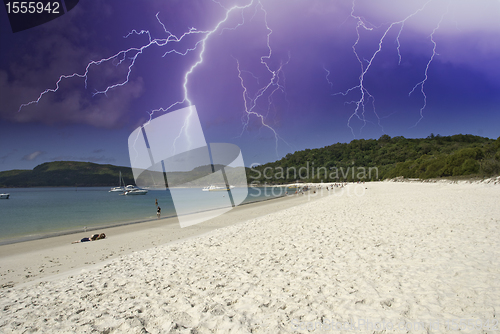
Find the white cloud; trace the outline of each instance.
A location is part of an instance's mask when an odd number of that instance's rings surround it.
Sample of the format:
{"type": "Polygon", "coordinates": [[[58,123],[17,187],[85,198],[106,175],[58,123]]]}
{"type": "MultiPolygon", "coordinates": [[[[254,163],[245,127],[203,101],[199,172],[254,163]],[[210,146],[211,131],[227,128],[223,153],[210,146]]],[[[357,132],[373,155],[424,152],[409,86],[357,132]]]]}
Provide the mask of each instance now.
{"type": "Polygon", "coordinates": [[[21,160],[32,161],[34,160],[41,155],[45,154],[47,152],[40,151],[36,151],[32,153],[24,156],[21,160]]]}

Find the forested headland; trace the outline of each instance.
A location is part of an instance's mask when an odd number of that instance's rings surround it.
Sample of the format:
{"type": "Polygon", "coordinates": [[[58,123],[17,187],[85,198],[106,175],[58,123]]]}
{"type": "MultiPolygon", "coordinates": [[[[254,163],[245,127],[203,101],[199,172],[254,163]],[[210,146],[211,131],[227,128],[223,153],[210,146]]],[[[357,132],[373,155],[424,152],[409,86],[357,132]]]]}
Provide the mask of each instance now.
{"type": "Polygon", "coordinates": [[[431,135],[426,138],[418,139],[409,139],[401,136],[395,137],[384,135],[377,139],[364,139],[354,140],[349,143],[338,143],[321,148],[304,150],[288,154],[280,160],[254,167],[247,172],[248,182],[274,184],[292,183],[298,180],[305,182],[365,181],[399,177],[424,179],[446,177],[485,177],[500,174],[500,137],[496,140],[478,136],[461,134],[450,136],[431,135]]]}

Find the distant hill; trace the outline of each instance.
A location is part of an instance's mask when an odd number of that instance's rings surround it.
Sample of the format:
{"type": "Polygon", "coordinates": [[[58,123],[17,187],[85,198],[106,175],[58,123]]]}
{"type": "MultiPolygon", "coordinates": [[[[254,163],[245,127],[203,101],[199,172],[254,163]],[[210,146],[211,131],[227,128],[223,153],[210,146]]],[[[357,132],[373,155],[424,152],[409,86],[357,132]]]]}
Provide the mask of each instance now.
{"type": "MultiPolygon", "coordinates": [[[[15,170],[0,172],[0,187],[14,188],[15,187],[43,187],[76,186],[80,187],[115,186],[119,186],[119,173],[121,171],[125,184],[135,184],[134,178],[130,167],[123,167],[106,164],[105,165],[87,162],[61,161],[45,163],[35,167],[33,170],[15,170]]],[[[212,173],[212,165],[196,167],[192,172],[179,172],[171,173],[169,177],[170,182],[175,185],[198,187],[203,187],[213,184],[219,184],[221,180],[212,173]]],[[[164,180],[163,173],[147,172],[141,174],[139,182],[143,186],[154,186],[154,181],[159,184],[163,184],[164,180]]],[[[224,170],[234,186],[245,184],[245,177],[241,178],[237,168],[225,167],[224,170]]],[[[218,171],[224,167],[220,165],[215,165],[213,170],[218,171]]]]}
{"type": "Polygon", "coordinates": [[[427,138],[417,139],[408,139],[400,136],[392,138],[387,135],[383,135],[377,140],[354,140],[349,143],[339,143],[316,149],[308,149],[289,154],[277,161],[258,166],[246,174],[249,182],[274,184],[290,183],[299,180],[306,182],[332,182],[339,181],[374,180],[399,177],[427,179],[441,177],[487,176],[500,174],[500,136],[497,140],[471,135],[463,135],[443,136],[430,134],[427,138]]]}
{"type": "Polygon", "coordinates": [[[0,187],[46,187],[69,186],[119,186],[119,172],[121,171],[123,177],[126,184],[134,184],[134,180],[131,167],[121,167],[107,164],[105,165],[87,162],[61,161],[43,163],[32,170],[15,170],[0,172],[0,187]]]}

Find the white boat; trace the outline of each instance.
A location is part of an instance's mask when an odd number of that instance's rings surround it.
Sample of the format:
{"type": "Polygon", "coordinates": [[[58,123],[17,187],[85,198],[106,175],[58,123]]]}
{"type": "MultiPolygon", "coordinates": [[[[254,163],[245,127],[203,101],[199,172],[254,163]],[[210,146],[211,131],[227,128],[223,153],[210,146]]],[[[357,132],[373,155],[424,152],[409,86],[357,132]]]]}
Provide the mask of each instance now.
{"type": "Polygon", "coordinates": [[[0,194],[0,199],[9,199],[10,194],[6,193],[2,193],[4,194],[0,194]]]}
{"type": "Polygon", "coordinates": [[[120,186],[112,188],[109,192],[123,192],[127,189],[125,189],[123,180],[122,175],[120,170],[119,181],[120,186]]]}
{"type": "Polygon", "coordinates": [[[201,190],[204,191],[226,191],[235,187],[233,185],[229,186],[229,189],[225,186],[217,186],[212,185],[205,187],[201,190]]]}
{"type": "Polygon", "coordinates": [[[126,190],[124,193],[124,195],[144,195],[148,193],[148,190],[144,189],[142,189],[134,187],[134,189],[126,190]]]}
{"type": "Polygon", "coordinates": [[[148,190],[139,188],[133,185],[127,185],[126,187],[122,177],[121,170],[120,172],[120,185],[121,186],[112,188],[109,192],[121,192],[120,196],[121,195],[143,195],[147,194],[148,190]]]}

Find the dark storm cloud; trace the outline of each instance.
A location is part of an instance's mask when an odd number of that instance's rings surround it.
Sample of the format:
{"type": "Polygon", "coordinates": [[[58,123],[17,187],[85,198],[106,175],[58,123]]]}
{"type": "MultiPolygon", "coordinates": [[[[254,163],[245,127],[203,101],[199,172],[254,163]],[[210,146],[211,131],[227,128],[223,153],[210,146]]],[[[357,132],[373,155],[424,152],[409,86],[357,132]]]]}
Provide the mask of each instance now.
{"type": "MultiPolygon", "coordinates": [[[[378,136],[384,132],[376,125],[380,116],[382,124],[395,113],[409,116],[403,127],[418,120],[424,99],[418,88],[410,97],[410,90],[425,78],[425,69],[433,53],[435,40],[436,54],[429,68],[425,91],[430,101],[443,106],[442,113],[460,106],[456,101],[442,98],[441,91],[452,91],[480,104],[492,105],[491,97],[472,89],[478,81],[485,92],[494,91],[500,87],[497,60],[500,56],[500,2],[492,0],[469,1],[463,0],[420,0],[414,1],[374,0],[314,0],[306,1],[262,0],[243,10],[234,11],[227,21],[206,42],[202,63],[189,75],[187,87],[190,100],[198,106],[201,120],[218,136],[222,127],[236,137],[244,129],[260,136],[263,129],[261,119],[245,115],[245,104],[259,95],[266,84],[272,83],[252,110],[263,115],[266,123],[279,130],[283,138],[303,127],[315,127],[320,131],[345,130],[349,118],[361,96],[361,89],[353,89],[346,96],[339,94],[359,85],[360,76],[377,49],[385,32],[386,36],[364,79],[365,88],[374,96],[377,113],[373,111],[372,100],[366,101],[364,117],[371,122],[369,136],[378,136]],[[245,94],[237,70],[238,63],[246,90],[245,94]],[[401,60],[399,64],[397,38],[398,34],[401,60]],[[471,79],[457,82],[456,78],[463,76],[471,79]],[[360,63],[353,51],[355,41],[360,63]],[[273,71],[282,69],[275,77],[267,68],[273,71]],[[446,77],[435,77],[446,72],[446,77]]],[[[17,112],[19,105],[35,98],[46,88],[53,88],[60,74],[82,73],[89,61],[109,57],[124,48],[143,46],[146,42],[144,37],[133,36],[126,40],[121,37],[133,29],[150,29],[154,38],[167,37],[166,33],[155,17],[157,11],[166,29],[179,35],[193,27],[200,29],[213,29],[216,23],[224,18],[225,10],[221,7],[230,8],[236,2],[187,1],[109,2],[76,7],[71,21],[60,21],[28,36],[32,42],[12,46],[13,56],[7,64],[0,66],[0,117],[16,122],[38,122],[48,124],[87,124],[97,127],[115,128],[126,124],[141,125],[150,110],[168,106],[182,99],[185,74],[198,59],[201,46],[184,57],[173,53],[162,57],[170,48],[152,47],[140,54],[127,85],[113,89],[106,95],[91,96],[93,92],[125,80],[130,62],[127,57],[118,67],[118,60],[91,67],[87,88],[82,78],[64,79],[59,92],[46,94],[37,105],[32,105],[17,112]]],[[[199,33],[174,46],[184,52],[205,35],[199,33]]],[[[354,132],[359,135],[363,124],[360,120],[354,132]]],[[[251,2],[239,1],[240,6],[251,2]]]]}
{"type": "MultiPolygon", "coordinates": [[[[95,66],[90,69],[87,90],[82,78],[65,79],[61,80],[58,91],[54,93],[50,92],[43,96],[38,103],[18,110],[21,104],[37,99],[45,89],[55,89],[57,81],[61,75],[69,75],[75,73],[84,74],[87,62],[107,56],[114,50],[93,35],[100,32],[87,30],[89,25],[78,23],[92,18],[83,6],[79,6],[69,14],[73,18],[62,17],[49,23],[22,33],[25,39],[15,40],[20,35],[8,36],[10,40],[14,40],[10,47],[10,55],[1,55],[11,60],[0,68],[0,100],[2,104],[0,110],[0,118],[19,123],[33,122],[47,124],[87,124],[97,127],[113,128],[121,125],[124,121],[123,117],[129,113],[129,103],[143,93],[143,83],[141,78],[137,77],[121,89],[111,92],[107,95],[92,96],[94,91],[101,90],[109,84],[123,79],[127,72],[127,62],[122,66],[115,66],[110,63],[103,66],[95,66]]],[[[93,8],[100,13],[98,17],[100,21],[111,16],[110,7],[96,2],[93,8]]]]}

